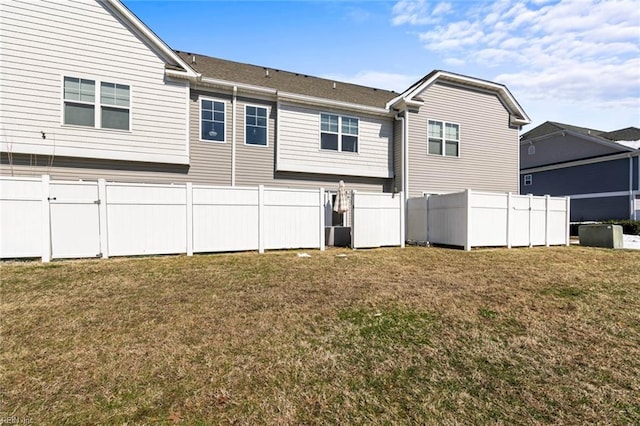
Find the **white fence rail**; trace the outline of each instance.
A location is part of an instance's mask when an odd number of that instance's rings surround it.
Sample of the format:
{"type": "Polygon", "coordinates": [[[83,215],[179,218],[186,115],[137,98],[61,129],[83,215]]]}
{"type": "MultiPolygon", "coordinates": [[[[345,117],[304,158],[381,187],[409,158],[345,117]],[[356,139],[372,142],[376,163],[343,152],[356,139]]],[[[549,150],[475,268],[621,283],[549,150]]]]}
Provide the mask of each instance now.
{"type": "Polygon", "coordinates": [[[173,185],[113,183],[101,179],[97,182],[51,181],[48,176],[35,178],[0,177],[0,258],[41,257],[45,262],[55,258],[106,257],[112,256],[212,252],[297,248],[313,248],[324,249],[324,190],[291,189],[255,187],[251,188],[199,186],[190,183],[173,185]]]}
{"type": "Polygon", "coordinates": [[[415,242],[459,246],[469,250],[473,247],[502,246],[569,245],[569,221],[570,213],[568,197],[530,196],[474,191],[468,190],[461,193],[428,196],[409,199],[407,205],[407,240],[415,242]]]}
{"type": "Polygon", "coordinates": [[[399,246],[404,247],[405,240],[404,235],[405,228],[403,194],[399,193],[394,194],[386,193],[366,193],[353,191],[352,208],[353,208],[352,241],[352,248],[367,248],[385,246],[399,246]]]}

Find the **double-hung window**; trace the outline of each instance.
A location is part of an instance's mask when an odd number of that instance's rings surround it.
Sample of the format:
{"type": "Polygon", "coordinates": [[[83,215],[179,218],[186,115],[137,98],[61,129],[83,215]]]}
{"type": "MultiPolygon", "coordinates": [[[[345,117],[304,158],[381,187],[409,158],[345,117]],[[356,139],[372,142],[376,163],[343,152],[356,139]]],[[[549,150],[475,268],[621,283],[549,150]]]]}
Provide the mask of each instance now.
{"type": "Polygon", "coordinates": [[[459,157],[460,132],[459,125],[442,121],[428,120],[428,154],[447,156],[459,157]]]}
{"type": "Polygon", "coordinates": [[[223,142],[225,141],[225,102],[203,99],[201,101],[201,124],[200,128],[202,140],[210,141],[223,142]]]}
{"type": "Polygon", "coordinates": [[[268,146],[267,137],[268,134],[267,129],[267,108],[255,106],[246,106],[245,113],[245,143],[251,145],[268,146]]]}
{"type": "Polygon", "coordinates": [[[130,86],[122,84],[107,82],[98,82],[94,80],[65,76],[63,86],[64,97],[63,118],[63,124],[109,129],[130,130],[130,86]]]}
{"type": "Polygon", "coordinates": [[[341,152],[358,152],[359,122],[357,118],[322,113],[320,116],[320,148],[323,150],[331,150],[341,152]]]}

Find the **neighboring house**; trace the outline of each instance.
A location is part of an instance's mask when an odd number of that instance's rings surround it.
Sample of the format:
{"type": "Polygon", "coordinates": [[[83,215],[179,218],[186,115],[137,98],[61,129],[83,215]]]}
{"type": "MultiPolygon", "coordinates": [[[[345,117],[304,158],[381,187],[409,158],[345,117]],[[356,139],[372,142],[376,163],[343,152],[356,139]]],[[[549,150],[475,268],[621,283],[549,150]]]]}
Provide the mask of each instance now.
{"type": "Polygon", "coordinates": [[[0,61],[0,132],[1,174],[21,176],[48,174],[54,179],[74,179],[140,182],[189,182],[217,185],[259,185],[336,189],[340,179],[351,189],[386,192],[405,191],[405,197],[470,189],[518,192],[518,130],[530,120],[504,85],[443,71],[433,71],[401,94],[393,92],[172,50],[117,0],[72,3],[17,1],[0,3],[0,35],[2,54],[0,61]]]}
{"type": "Polygon", "coordinates": [[[520,142],[521,194],[571,196],[571,221],[591,221],[595,220],[640,218],[640,170],[639,165],[640,149],[640,129],[634,127],[608,132],[553,122],[546,122],[522,135],[520,142]]]}

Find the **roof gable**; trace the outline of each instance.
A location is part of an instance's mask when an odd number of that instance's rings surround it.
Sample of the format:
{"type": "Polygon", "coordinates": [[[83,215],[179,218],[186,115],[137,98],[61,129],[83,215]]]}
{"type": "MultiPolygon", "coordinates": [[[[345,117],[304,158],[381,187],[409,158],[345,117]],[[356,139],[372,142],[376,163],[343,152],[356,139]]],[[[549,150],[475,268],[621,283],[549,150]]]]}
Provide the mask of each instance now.
{"type": "Polygon", "coordinates": [[[524,125],[530,123],[530,119],[522,108],[510,92],[504,85],[472,77],[462,75],[436,69],[411,86],[401,94],[390,101],[387,105],[387,107],[421,106],[421,101],[418,97],[419,94],[436,82],[442,82],[494,93],[498,96],[501,101],[510,114],[511,124],[516,125],[524,125]]]}

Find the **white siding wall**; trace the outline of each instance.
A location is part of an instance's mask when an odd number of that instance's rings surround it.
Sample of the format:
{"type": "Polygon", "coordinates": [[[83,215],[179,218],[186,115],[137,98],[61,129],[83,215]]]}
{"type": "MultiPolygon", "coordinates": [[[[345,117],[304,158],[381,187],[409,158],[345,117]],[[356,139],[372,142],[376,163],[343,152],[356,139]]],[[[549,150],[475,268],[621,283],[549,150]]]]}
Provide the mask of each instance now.
{"type": "Polygon", "coordinates": [[[286,104],[281,104],[279,114],[279,130],[277,170],[284,171],[387,178],[393,177],[392,160],[393,118],[380,118],[326,109],[321,110],[286,104]],[[358,153],[347,153],[326,151],[320,150],[320,113],[331,113],[359,118],[359,128],[358,153]]]}
{"type": "Polygon", "coordinates": [[[164,62],[100,3],[96,1],[52,1],[13,0],[0,3],[0,40],[2,53],[0,59],[0,147],[2,151],[17,153],[188,164],[187,128],[187,104],[188,88],[186,83],[164,82],[164,62]],[[62,85],[64,75],[131,85],[131,131],[106,130],[62,125],[62,85]],[[46,139],[41,138],[41,131],[46,133],[46,139]]]}

